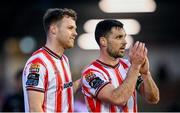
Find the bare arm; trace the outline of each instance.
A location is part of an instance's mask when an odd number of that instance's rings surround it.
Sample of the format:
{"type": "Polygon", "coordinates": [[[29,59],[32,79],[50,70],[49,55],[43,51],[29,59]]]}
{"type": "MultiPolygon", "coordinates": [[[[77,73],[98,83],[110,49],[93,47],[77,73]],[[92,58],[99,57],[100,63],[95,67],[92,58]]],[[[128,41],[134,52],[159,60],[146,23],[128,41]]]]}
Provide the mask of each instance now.
{"type": "Polygon", "coordinates": [[[145,97],[146,101],[153,104],[157,104],[159,101],[159,90],[154,81],[152,78],[151,74],[149,73],[151,72],[147,73],[147,75],[143,75],[147,77],[143,78],[143,82],[144,81],[142,85],[141,83],[140,90],[141,95],[143,95],[145,97]]]}
{"type": "Polygon", "coordinates": [[[100,90],[100,91],[97,96],[100,100],[104,101],[117,105],[125,105],[131,95],[132,96],[135,89],[137,78],[138,78],[139,70],[141,66],[145,59],[144,52],[144,44],[142,43],[136,42],[136,43],[133,48],[131,48],[129,53],[130,59],[132,64],[127,74],[127,76],[125,80],[123,81],[122,85],[116,88],[112,87],[114,86],[110,84],[108,84],[100,90]]]}
{"type": "Polygon", "coordinates": [[[111,84],[107,84],[104,88],[102,88],[98,94],[97,98],[103,101],[111,103],[117,105],[125,105],[128,100],[133,93],[135,89],[137,78],[138,72],[139,74],[138,70],[139,71],[137,67],[136,66],[132,66],[130,69],[126,78],[122,84],[122,85],[116,88],[111,84]]]}
{"type": "Polygon", "coordinates": [[[73,92],[76,93],[77,91],[81,86],[81,79],[79,79],[73,82],[73,92]]]}
{"type": "Polygon", "coordinates": [[[160,99],[159,94],[159,90],[154,81],[149,70],[149,62],[147,57],[146,56],[146,60],[145,62],[142,66],[140,70],[140,71],[141,76],[142,74],[143,82],[140,86],[140,94],[145,97],[146,101],[150,103],[155,104],[159,102],[159,97],[160,99]]]}
{"type": "Polygon", "coordinates": [[[30,112],[43,112],[43,107],[42,109],[43,105],[42,107],[43,104],[44,98],[44,93],[42,92],[30,90],[28,92],[29,108],[30,112]]]}

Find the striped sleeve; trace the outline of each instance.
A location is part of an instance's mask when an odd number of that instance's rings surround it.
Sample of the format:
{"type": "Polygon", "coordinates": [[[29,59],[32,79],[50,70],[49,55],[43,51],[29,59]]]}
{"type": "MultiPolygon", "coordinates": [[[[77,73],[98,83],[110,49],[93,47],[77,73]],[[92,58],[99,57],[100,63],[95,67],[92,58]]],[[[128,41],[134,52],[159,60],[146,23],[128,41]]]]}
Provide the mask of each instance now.
{"type": "Polygon", "coordinates": [[[45,67],[41,61],[41,60],[36,59],[26,65],[24,72],[24,82],[25,80],[24,84],[27,90],[32,90],[37,91],[44,92],[45,88],[44,89],[45,83],[44,84],[45,80],[45,77],[47,74],[46,68],[45,67]]]}
{"type": "Polygon", "coordinates": [[[96,97],[99,92],[103,87],[109,83],[110,83],[109,80],[106,79],[103,74],[97,71],[95,71],[87,70],[87,71],[83,73],[82,78],[82,84],[83,88],[82,89],[84,94],[85,92],[85,95],[91,95],[95,97],[96,97]]]}

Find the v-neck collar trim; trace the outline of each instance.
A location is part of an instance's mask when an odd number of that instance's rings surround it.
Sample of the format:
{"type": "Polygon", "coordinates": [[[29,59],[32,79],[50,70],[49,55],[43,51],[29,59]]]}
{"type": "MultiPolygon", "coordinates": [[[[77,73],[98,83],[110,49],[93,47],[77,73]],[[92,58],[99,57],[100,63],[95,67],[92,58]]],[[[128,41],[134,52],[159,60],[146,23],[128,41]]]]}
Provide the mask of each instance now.
{"type": "Polygon", "coordinates": [[[98,59],[96,61],[101,64],[108,67],[113,68],[115,68],[119,66],[119,62],[115,65],[114,66],[107,64],[103,62],[98,59]]]}
{"type": "Polygon", "coordinates": [[[45,49],[44,50],[52,56],[56,58],[57,59],[61,59],[62,58],[62,54],[61,56],[57,54],[48,48],[48,47],[45,46],[41,48],[45,49]]]}

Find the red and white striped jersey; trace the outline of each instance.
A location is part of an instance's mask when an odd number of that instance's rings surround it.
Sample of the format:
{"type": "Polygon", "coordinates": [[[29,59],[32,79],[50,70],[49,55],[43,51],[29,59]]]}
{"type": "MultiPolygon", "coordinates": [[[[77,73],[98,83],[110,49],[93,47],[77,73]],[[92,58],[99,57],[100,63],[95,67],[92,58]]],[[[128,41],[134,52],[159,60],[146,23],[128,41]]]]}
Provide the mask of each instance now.
{"type": "Polygon", "coordinates": [[[27,94],[27,91],[30,90],[38,91],[44,93],[44,101],[42,107],[45,113],[46,112],[72,112],[73,110],[73,89],[72,84],[73,86],[71,75],[69,63],[68,59],[65,55],[59,56],[46,47],[42,47],[42,48],[33,53],[33,54],[27,62],[24,69],[23,74],[23,88],[24,92],[25,110],[27,112],[29,112],[29,106],[27,94]]]}
{"type": "Polygon", "coordinates": [[[111,84],[116,88],[121,85],[126,77],[126,75],[130,65],[129,61],[124,59],[120,59],[118,64],[117,65],[113,67],[102,62],[98,60],[97,60],[93,62],[83,71],[82,76],[82,91],[85,98],[85,101],[89,111],[92,112],[136,112],[137,110],[136,91],[134,91],[133,95],[130,97],[125,106],[118,106],[103,102],[96,98],[99,92],[105,85],[110,84],[111,84]]]}

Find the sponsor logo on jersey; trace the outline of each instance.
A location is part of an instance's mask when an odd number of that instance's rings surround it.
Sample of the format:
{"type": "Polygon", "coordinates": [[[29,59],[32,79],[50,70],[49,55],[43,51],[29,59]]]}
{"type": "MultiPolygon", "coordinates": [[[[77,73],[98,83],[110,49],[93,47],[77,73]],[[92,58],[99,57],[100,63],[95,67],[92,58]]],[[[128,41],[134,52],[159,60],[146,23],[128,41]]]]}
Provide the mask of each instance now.
{"type": "Polygon", "coordinates": [[[96,89],[103,85],[104,83],[104,81],[98,77],[97,77],[93,79],[89,82],[89,84],[92,88],[96,89]]]}
{"type": "Polygon", "coordinates": [[[96,78],[96,75],[94,73],[90,72],[89,73],[85,75],[85,78],[87,82],[89,82],[95,78],[96,78]]]}
{"type": "Polygon", "coordinates": [[[27,78],[26,85],[29,86],[37,86],[39,82],[39,74],[33,73],[29,73],[28,77],[27,78]]]}

